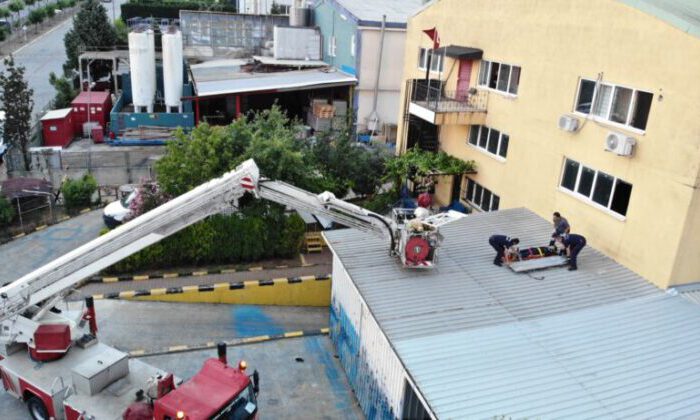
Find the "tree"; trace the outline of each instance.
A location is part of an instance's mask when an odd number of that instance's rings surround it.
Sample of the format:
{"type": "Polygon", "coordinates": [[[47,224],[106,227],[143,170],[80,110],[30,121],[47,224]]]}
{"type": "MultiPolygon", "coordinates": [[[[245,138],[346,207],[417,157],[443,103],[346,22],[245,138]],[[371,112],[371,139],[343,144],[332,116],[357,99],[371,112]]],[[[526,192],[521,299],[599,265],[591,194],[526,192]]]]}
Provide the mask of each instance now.
{"type": "Polygon", "coordinates": [[[431,175],[461,175],[475,171],[476,165],[474,161],[464,161],[449,155],[442,151],[436,152],[431,152],[420,150],[417,146],[405,153],[388,161],[386,167],[385,180],[389,180],[394,181],[394,186],[398,189],[402,185],[404,180],[408,179],[420,178],[431,175]]]}
{"type": "Polygon", "coordinates": [[[32,112],[34,104],[33,97],[33,89],[29,88],[24,76],[25,68],[21,66],[15,66],[14,57],[11,55],[4,60],[5,72],[0,73],[0,96],[1,100],[0,110],[5,112],[5,118],[3,136],[5,143],[19,150],[22,155],[25,170],[29,172],[31,165],[31,158],[28,152],[31,138],[30,133],[32,112]]]}
{"type": "MultiPolygon", "coordinates": [[[[79,11],[73,19],[73,27],[65,34],[64,41],[67,59],[63,69],[67,72],[78,69],[78,56],[86,49],[92,49],[104,47],[111,47],[115,45],[116,37],[114,29],[110,23],[107,13],[105,9],[98,0],[86,0],[81,6],[79,11]]],[[[101,77],[97,68],[94,74],[96,78],[101,77]]]]}
{"type": "Polygon", "coordinates": [[[42,8],[38,8],[33,10],[29,13],[28,18],[29,23],[34,24],[35,26],[35,33],[38,32],[38,25],[44,20],[46,16],[46,11],[42,8]]]}
{"type": "Polygon", "coordinates": [[[73,88],[73,85],[70,80],[64,77],[57,77],[52,71],[49,76],[49,83],[55,88],[56,92],[53,102],[53,109],[57,109],[66,108],[70,106],[73,99],[78,94],[77,90],[73,88]]]}
{"type": "Polygon", "coordinates": [[[11,14],[10,10],[6,7],[0,7],[0,18],[7,18],[11,16],[11,14]]]}
{"type": "Polygon", "coordinates": [[[47,18],[51,18],[55,16],[57,7],[55,4],[49,4],[44,7],[45,15],[47,18]]]}
{"type": "Polygon", "coordinates": [[[283,9],[282,6],[273,1],[272,6],[271,4],[270,14],[274,15],[278,15],[285,14],[283,9]]]}
{"type": "Polygon", "coordinates": [[[114,22],[115,33],[116,39],[116,44],[121,45],[128,45],[128,34],[129,30],[128,27],[122,18],[117,18],[114,22]]]}
{"type": "Polygon", "coordinates": [[[21,0],[12,0],[8,7],[11,12],[17,13],[17,21],[19,21],[19,12],[24,9],[25,5],[21,0]]]}

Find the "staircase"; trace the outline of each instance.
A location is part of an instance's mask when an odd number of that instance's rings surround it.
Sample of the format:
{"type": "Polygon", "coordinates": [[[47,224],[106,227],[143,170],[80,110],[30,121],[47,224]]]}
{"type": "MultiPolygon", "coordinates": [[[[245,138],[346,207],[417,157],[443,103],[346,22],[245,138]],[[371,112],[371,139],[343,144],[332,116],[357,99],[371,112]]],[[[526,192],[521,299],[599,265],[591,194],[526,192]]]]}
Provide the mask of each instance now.
{"type": "Polygon", "coordinates": [[[319,253],[323,251],[323,247],[325,243],[322,236],[320,232],[306,232],[304,240],[304,246],[307,253],[319,253]]]}

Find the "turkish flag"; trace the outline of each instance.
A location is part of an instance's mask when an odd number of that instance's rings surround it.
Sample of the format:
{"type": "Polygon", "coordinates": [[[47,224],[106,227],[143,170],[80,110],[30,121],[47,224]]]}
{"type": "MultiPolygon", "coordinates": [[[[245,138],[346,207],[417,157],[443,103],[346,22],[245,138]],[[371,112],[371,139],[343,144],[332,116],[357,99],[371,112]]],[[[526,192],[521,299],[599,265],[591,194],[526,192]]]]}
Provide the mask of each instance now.
{"type": "Polygon", "coordinates": [[[435,49],[439,48],[440,44],[440,40],[438,32],[436,28],[434,27],[435,28],[424,30],[422,31],[429,36],[433,42],[433,49],[435,49]]]}

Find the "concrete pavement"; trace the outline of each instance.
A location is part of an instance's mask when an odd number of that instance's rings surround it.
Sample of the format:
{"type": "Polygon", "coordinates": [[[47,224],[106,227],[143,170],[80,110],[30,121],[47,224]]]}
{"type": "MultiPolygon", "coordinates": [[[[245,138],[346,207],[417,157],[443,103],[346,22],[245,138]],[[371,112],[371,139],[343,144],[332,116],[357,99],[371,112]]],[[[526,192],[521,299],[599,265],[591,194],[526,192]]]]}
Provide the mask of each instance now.
{"type": "Polygon", "coordinates": [[[102,219],[102,210],[95,210],[49,227],[42,231],[33,233],[0,246],[0,284],[13,281],[30,272],[46,264],[60,256],[96,238],[104,225],[102,219]]]}
{"type": "MultiPolygon", "coordinates": [[[[100,340],[124,350],[158,348],[173,345],[196,345],[208,341],[277,333],[281,331],[317,328],[328,325],[328,309],[250,306],[105,301],[96,303],[100,340]]],[[[261,379],[261,392],[259,398],[260,418],[359,419],[363,418],[329,339],[323,335],[288,339],[228,348],[230,364],[245,359],[251,370],[258,369],[261,379]]],[[[141,360],[174,373],[179,377],[188,378],[196,373],[207,358],[215,356],[215,349],[195,352],[146,357],[141,360]]],[[[0,411],[3,419],[11,420],[29,418],[23,404],[0,391],[0,411]]]]}

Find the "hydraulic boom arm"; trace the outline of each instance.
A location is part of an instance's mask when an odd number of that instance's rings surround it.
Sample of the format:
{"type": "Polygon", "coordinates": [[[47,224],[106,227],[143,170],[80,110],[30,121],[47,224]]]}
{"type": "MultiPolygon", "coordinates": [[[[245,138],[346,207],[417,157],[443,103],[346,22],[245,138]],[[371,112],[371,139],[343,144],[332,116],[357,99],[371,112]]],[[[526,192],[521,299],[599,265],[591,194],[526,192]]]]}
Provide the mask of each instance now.
{"type": "Polygon", "coordinates": [[[235,169],[184,194],[146,213],[45,265],[0,289],[0,321],[25,313],[29,308],[44,304],[44,308],[31,317],[38,318],[78,282],[172,234],[209,216],[237,206],[237,202],[247,191],[259,197],[299,210],[315,213],[347,226],[390,238],[394,253],[395,230],[390,219],[384,217],[338,199],[328,192],[316,195],[279,181],[261,180],[258,167],[253,160],[248,160],[235,169]]]}

